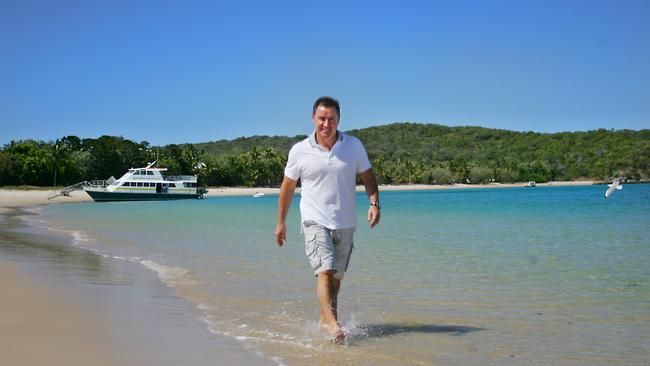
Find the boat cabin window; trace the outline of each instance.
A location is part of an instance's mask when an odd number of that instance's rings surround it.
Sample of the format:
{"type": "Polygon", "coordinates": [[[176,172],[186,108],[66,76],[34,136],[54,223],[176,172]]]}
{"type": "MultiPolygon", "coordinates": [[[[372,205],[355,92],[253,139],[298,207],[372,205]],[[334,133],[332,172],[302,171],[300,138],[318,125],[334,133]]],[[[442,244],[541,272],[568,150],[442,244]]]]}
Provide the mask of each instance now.
{"type": "Polygon", "coordinates": [[[140,187],[144,186],[143,185],[143,183],[141,182],[137,182],[137,186],[140,187]]]}
{"type": "Polygon", "coordinates": [[[171,187],[176,187],[176,184],[174,183],[168,183],[168,186],[171,187]]]}
{"type": "Polygon", "coordinates": [[[125,182],[121,185],[125,187],[126,187],[130,186],[130,182],[125,182]]]}
{"type": "Polygon", "coordinates": [[[147,173],[146,171],[147,175],[153,175],[155,174],[151,171],[147,171],[147,173]]]}
{"type": "Polygon", "coordinates": [[[138,170],[133,173],[135,175],[140,175],[140,171],[138,170]]]}

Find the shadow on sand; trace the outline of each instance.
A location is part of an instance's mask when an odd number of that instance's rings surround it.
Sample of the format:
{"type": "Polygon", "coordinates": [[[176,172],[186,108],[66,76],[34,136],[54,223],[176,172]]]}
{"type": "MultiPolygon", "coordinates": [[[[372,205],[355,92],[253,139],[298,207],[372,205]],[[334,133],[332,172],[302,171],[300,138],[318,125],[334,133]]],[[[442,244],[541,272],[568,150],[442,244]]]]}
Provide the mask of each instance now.
{"type": "Polygon", "coordinates": [[[406,333],[431,333],[429,334],[448,333],[454,336],[462,336],[472,332],[484,330],[487,329],[468,326],[446,325],[418,324],[377,324],[375,325],[367,325],[363,326],[361,331],[358,336],[361,338],[374,338],[391,336],[406,333]]]}

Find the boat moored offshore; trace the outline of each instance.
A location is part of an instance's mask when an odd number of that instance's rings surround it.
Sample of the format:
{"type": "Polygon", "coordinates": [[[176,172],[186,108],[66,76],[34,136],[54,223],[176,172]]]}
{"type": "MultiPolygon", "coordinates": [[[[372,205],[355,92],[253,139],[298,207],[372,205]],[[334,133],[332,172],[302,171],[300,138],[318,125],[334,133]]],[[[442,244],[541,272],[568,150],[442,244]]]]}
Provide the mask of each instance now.
{"type": "Polygon", "coordinates": [[[204,187],[198,187],[197,176],[182,175],[178,176],[166,176],[162,173],[168,170],[164,168],[153,167],[156,161],[143,168],[130,168],[119,180],[112,177],[107,180],[84,182],[81,188],[96,201],[128,201],[161,200],[192,199],[202,198],[207,191],[204,187]]]}

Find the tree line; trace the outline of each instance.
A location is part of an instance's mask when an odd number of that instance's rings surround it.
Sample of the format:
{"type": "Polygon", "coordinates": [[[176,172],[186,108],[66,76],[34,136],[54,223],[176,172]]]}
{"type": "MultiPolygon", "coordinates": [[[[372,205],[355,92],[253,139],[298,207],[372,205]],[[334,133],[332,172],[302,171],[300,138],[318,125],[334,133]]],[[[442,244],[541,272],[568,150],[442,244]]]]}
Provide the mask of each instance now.
{"type": "Polygon", "coordinates": [[[496,182],[517,182],[534,181],[538,182],[585,179],[606,180],[615,175],[623,175],[633,181],[648,180],[650,173],[650,130],[608,130],[602,129],[585,132],[565,132],[549,134],[511,131],[468,126],[456,127],[428,124],[402,123],[349,131],[364,142],[369,155],[375,163],[375,169],[385,183],[436,183],[467,182],[471,183],[496,182]]]}
{"type": "MultiPolygon", "coordinates": [[[[399,123],[347,131],[364,142],[379,182],[383,184],[407,184],[412,183],[431,184],[507,182],[589,179],[609,179],[614,175],[624,175],[630,180],[647,181],[650,174],[650,130],[602,130],[547,134],[490,129],[478,127],[450,127],[432,124],[399,123]]],[[[49,142],[31,140],[13,141],[0,148],[0,185],[66,186],[80,181],[120,176],[130,168],[143,166],[157,159],[158,166],[168,168],[168,174],[198,174],[200,184],[210,186],[278,186],[281,182],[288,152],[292,145],[307,136],[257,136],[195,144],[152,146],[146,141],[137,142],[115,136],[102,136],[98,138],[83,138],[68,136],[49,142]]]]}

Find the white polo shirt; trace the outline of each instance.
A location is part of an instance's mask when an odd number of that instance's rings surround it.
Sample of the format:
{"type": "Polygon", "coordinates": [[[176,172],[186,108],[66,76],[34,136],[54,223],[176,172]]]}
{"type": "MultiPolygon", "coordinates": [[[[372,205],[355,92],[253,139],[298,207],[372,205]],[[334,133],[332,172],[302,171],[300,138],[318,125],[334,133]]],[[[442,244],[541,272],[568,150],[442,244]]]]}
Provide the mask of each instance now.
{"type": "Polygon", "coordinates": [[[306,139],[295,144],[290,150],[284,175],[293,180],[301,180],[302,191],[300,203],[301,221],[312,220],[329,229],[339,229],[357,227],[357,221],[355,205],[356,191],[356,175],[369,170],[371,166],[365,150],[361,142],[358,138],[338,132],[338,139],[330,152],[316,143],[315,132],[306,139]]]}

